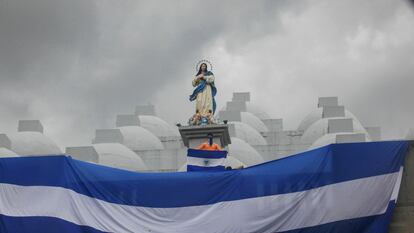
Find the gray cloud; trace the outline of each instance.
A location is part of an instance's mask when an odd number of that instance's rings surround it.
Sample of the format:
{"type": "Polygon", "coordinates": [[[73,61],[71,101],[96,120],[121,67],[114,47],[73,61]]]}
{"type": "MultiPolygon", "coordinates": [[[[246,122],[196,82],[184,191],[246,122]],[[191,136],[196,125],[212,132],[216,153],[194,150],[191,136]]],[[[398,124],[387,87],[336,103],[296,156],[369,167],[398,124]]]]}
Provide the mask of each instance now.
{"type": "Polygon", "coordinates": [[[88,143],[95,128],[112,127],[116,113],[132,112],[137,103],[155,102],[162,117],[171,122],[184,120],[192,110],[192,105],[186,101],[191,88],[189,84],[197,59],[206,58],[213,60],[220,92],[218,98],[221,105],[230,97],[232,91],[252,91],[254,101],[277,117],[285,117],[288,128],[295,128],[303,116],[315,106],[316,97],[324,95],[339,95],[342,101],[366,124],[381,124],[389,136],[398,136],[411,122],[414,112],[410,99],[414,97],[411,90],[413,69],[413,45],[409,38],[413,38],[413,17],[407,2],[387,0],[375,1],[258,1],[242,4],[238,1],[168,1],[162,2],[125,0],[119,1],[75,0],[71,1],[57,0],[0,0],[0,131],[10,132],[15,130],[18,119],[36,118],[43,121],[47,134],[64,146],[88,143]]]}

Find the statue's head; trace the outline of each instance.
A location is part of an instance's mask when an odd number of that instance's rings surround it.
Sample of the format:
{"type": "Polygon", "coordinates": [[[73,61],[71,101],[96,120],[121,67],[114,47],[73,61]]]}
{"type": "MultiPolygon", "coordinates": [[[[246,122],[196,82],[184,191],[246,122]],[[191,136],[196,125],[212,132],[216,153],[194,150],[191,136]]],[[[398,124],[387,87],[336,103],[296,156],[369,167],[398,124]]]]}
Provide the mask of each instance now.
{"type": "Polygon", "coordinates": [[[207,64],[206,63],[202,63],[200,67],[201,71],[207,71],[207,64]]]}
{"type": "Polygon", "coordinates": [[[212,69],[212,65],[208,60],[202,59],[204,60],[200,60],[197,64],[196,67],[197,75],[198,75],[204,72],[212,71],[213,67],[212,69]]]}
{"type": "Polygon", "coordinates": [[[201,63],[199,67],[198,74],[200,74],[206,72],[207,72],[207,64],[205,63],[201,63]]]}

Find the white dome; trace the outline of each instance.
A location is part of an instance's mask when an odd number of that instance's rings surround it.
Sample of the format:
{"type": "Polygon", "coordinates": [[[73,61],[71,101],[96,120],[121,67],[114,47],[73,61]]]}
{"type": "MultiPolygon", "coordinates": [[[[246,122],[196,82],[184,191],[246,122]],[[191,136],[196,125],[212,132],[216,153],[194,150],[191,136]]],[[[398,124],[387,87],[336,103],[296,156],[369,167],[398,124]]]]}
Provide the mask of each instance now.
{"type": "Polygon", "coordinates": [[[410,140],[414,140],[414,128],[410,128],[412,129],[409,129],[407,135],[406,134],[406,139],[410,140]]]}
{"type": "Polygon", "coordinates": [[[164,148],[161,142],[156,136],[146,129],[143,128],[139,126],[124,126],[119,128],[123,137],[123,144],[129,148],[134,151],[153,150],[160,150],[164,149],[164,148]]]}
{"type": "Polygon", "coordinates": [[[248,166],[257,165],[255,164],[263,163],[264,161],[261,155],[251,146],[247,143],[241,139],[232,136],[231,140],[231,144],[228,145],[229,156],[236,158],[244,164],[248,166]]]}
{"type": "MultiPolygon", "coordinates": [[[[330,134],[326,134],[321,137],[318,139],[311,145],[309,149],[312,149],[317,148],[331,144],[337,143],[336,142],[336,137],[338,134],[341,135],[349,134],[353,134],[355,133],[332,133],[330,134]]],[[[365,134],[365,141],[370,141],[370,140],[367,136],[367,134],[365,134]]]]}
{"type": "Polygon", "coordinates": [[[18,155],[12,151],[6,148],[2,147],[0,147],[0,158],[9,157],[18,157],[18,155]]]}
{"type": "MultiPolygon", "coordinates": [[[[328,121],[331,119],[348,119],[350,118],[343,117],[339,117],[337,118],[324,118],[320,119],[312,124],[313,125],[309,126],[302,136],[301,141],[305,144],[312,144],[318,139],[323,136],[323,135],[328,134],[328,121]]],[[[364,133],[369,140],[371,140],[370,139],[366,130],[360,123],[360,122],[354,119],[352,119],[353,123],[353,133],[364,133]]]]}
{"type": "Polygon", "coordinates": [[[14,134],[8,135],[11,142],[11,150],[17,154],[22,156],[33,155],[51,155],[62,154],[62,152],[58,146],[49,138],[43,134],[38,132],[19,132],[14,134]]]}
{"type": "Polygon", "coordinates": [[[306,131],[312,124],[320,119],[322,119],[323,108],[318,108],[314,110],[314,111],[310,113],[302,120],[297,129],[299,131],[306,131]]]}
{"type": "Polygon", "coordinates": [[[140,126],[148,130],[158,137],[169,136],[179,136],[179,133],[177,128],[173,127],[166,122],[160,118],[155,116],[149,115],[141,115],[139,116],[140,126]]]}
{"type": "Polygon", "coordinates": [[[270,119],[270,116],[264,111],[259,107],[258,106],[253,104],[250,102],[246,102],[247,113],[248,112],[249,112],[253,114],[258,117],[258,118],[262,120],[265,119],[270,119]]]}
{"type": "Polygon", "coordinates": [[[235,130],[235,135],[231,135],[233,136],[241,139],[251,145],[267,145],[266,141],[260,133],[253,128],[247,124],[242,122],[230,122],[229,124],[233,125],[235,130]]]}
{"type": "MultiPolygon", "coordinates": [[[[225,167],[229,167],[229,166],[233,168],[237,168],[241,166],[246,167],[246,165],[237,159],[232,156],[228,155],[225,162],[225,167]]],[[[186,172],[187,170],[187,163],[185,163],[177,170],[180,172],[186,172]]]]}
{"type": "Polygon", "coordinates": [[[252,113],[248,112],[241,112],[241,122],[245,123],[249,125],[255,129],[259,132],[268,132],[268,129],[264,123],[256,116],[252,113]]]}
{"type": "MultiPolygon", "coordinates": [[[[312,124],[321,119],[322,119],[323,112],[323,108],[318,108],[309,114],[302,120],[297,129],[299,131],[306,131],[312,124]]],[[[345,118],[351,118],[360,125],[361,125],[360,121],[357,119],[355,115],[346,109],[345,110],[345,118]]]]}
{"type": "Polygon", "coordinates": [[[128,170],[135,171],[147,170],[146,166],[142,159],[135,153],[124,145],[117,143],[100,143],[96,144],[92,144],[99,156],[99,164],[105,165],[109,166],[128,170]]]}

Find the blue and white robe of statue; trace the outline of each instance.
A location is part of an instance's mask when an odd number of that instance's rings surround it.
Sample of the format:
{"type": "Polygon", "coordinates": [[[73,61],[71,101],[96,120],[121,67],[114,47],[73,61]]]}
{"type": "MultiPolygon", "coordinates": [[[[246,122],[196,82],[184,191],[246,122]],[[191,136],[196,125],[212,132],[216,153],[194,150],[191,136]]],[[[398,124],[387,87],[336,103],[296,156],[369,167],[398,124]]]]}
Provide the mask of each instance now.
{"type": "Polygon", "coordinates": [[[215,78],[212,72],[211,71],[207,71],[204,75],[204,79],[200,80],[194,79],[192,83],[194,87],[196,87],[191,96],[190,97],[190,101],[196,101],[196,108],[202,116],[208,116],[210,115],[209,111],[211,111],[214,115],[216,108],[215,96],[217,92],[217,90],[214,84],[215,78]]]}

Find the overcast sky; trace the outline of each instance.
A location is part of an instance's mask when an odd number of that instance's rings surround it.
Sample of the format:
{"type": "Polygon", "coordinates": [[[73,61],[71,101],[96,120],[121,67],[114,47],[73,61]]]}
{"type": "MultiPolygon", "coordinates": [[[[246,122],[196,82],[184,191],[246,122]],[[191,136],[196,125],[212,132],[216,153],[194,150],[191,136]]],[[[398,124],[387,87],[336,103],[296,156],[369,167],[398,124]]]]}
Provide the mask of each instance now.
{"type": "Polygon", "coordinates": [[[403,137],[409,127],[414,127],[414,9],[408,1],[396,0],[256,1],[210,1],[62,0],[0,0],[0,132],[11,133],[16,131],[18,119],[38,119],[42,121],[46,133],[62,147],[89,144],[96,128],[109,128],[114,126],[115,116],[120,113],[133,113],[135,104],[152,103],[157,106],[158,115],[169,122],[186,121],[193,111],[193,103],[188,103],[188,96],[192,90],[191,83],[198,59],[208,59],[213,63],[218,91],[217,101],[220,109],[235,91],[251,91],[251,101],[266,110],[272,117],[284,119],[285,129],[296,129],[302,118],[316,107],[318,96],[338,96],[340,102],[358,117],[364,125],[382,127],[385,138],[403,137]]]}

